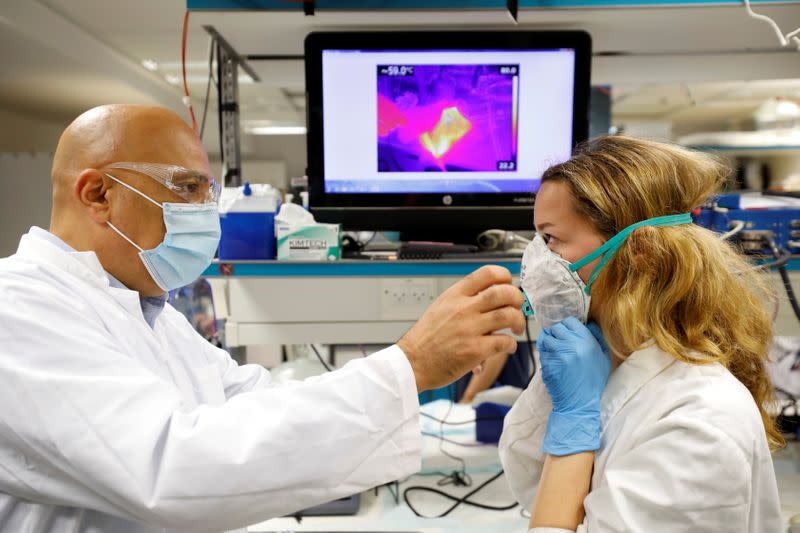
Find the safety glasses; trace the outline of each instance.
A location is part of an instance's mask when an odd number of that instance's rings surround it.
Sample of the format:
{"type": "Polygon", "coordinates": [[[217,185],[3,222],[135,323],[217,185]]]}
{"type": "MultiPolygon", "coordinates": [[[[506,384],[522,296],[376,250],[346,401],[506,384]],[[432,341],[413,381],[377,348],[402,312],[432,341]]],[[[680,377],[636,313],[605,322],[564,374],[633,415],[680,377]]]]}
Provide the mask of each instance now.
{"type": "Polygon", "coordinates": [[[116,162],[108,165],[104,168],[126,170],[136,172],[147,176],[157,181],[174,193],[190,203],[218,203],[222,185],[212,177],[202,172],[185,168],[177,165],[134,162],[116,162]]]}

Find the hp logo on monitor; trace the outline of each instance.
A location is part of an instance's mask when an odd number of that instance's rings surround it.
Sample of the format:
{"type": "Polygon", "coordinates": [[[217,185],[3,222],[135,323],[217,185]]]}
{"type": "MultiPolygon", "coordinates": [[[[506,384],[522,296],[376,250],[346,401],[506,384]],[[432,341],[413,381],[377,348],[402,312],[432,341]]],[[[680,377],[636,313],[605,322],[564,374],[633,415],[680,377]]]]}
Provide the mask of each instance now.
{"type": "Polygon", "coordinates": [[[442,201],[445,206],[449,206],[452,205],[453,200],[451,195],[446,195],[444,197],[443,195],[442,201]]]}

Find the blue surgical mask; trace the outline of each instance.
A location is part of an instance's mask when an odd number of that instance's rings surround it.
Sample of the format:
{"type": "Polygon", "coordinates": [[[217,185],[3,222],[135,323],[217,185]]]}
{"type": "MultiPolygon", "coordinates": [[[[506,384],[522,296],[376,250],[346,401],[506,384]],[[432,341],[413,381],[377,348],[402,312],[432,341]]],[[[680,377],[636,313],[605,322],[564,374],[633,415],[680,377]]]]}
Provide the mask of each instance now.
{"type": "Polygon", "coordinates": [[[106,173],[106,176],[142,196],[162,209],[166,232],[163,242],[153,249],[144,250],[125,235],[110,222],[106,222],[114,231],[139,250],[139,256],[155,283],[165,292],[182,287],[196,280],[210,264],[218,247],[221,231],[217,203],[159,203],[135,188],[106,173]]]}

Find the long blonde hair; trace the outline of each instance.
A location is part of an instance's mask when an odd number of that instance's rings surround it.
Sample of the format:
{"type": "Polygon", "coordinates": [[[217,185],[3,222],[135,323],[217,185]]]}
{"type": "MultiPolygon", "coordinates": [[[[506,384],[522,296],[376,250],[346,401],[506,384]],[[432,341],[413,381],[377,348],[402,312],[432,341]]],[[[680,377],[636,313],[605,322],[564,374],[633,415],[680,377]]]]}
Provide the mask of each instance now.
{"type": "MultiPolygon", "coordinates": [[[[694,364],[721,363],[750,391],[760,411],[770,447],[776,449],[785,444],[766,408],[773,399],[773,391],[765,368],[773,325],[766,305],[772,295],[768,284],[734,248],[709,230],[692,224],[670,227],[642,227],[632,233],[600,274],[592,287],[593,301],[591,315],[601,326],[613,352],[624,357],[641,348],[651,339],[663,350],[679,360],[694,364]]],[[[730,171],[713,157],[672,145],[620,136],[608,136],[583,144],[571,159],[546,171],[542,181],[558,180],[568,183],[575,200],[575,207],[607,238],[633,223],[657,216],[686,213],[702,204],[725,183],[730,171]]]]}

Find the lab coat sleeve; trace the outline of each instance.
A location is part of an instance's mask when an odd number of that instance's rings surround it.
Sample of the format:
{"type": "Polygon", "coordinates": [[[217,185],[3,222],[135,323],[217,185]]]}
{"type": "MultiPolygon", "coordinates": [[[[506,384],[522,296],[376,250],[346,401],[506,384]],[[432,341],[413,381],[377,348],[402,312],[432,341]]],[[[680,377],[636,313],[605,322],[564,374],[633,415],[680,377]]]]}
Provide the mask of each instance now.
{"type": "MultiPolygon", "coordinates": [[[[303,380],[294,380],[279,383],[272,380],[271,372],[259,364],[248,364],[240,365],[232,358],[228,352],[212,345],[194,331],[189,323],[185,322],[186,326],[190,331],[191,336],[197,340],[200,349],[207,353],[207,360],[219,368],[225,394],[227,399],[244,392],[249,392],[269,387],[289,387],[300,386],[316,381],[317,376],[303,380]]],[[[401,349],[395,345],[386,351],[394,359],[398,359],[395,363],[399,372],[409,375],[414,380],[410,365],[406,364],[407,360],[401,349]]],[[[406,378],[403,382],[411,382],[406,378]]],[[[414,381],[414,389],[416,392],[416,386],[414,381]]]]}
{"type": "Polygon", "coordinates": [[[527,388],[520,396],[504,420],[504,428],[499,443],[499,454],[508,482],[517,500],[524,509],[531,510],[546,456],[540,449],[545,435],[547,420],[553,407],[539,372],[527,388]]]}
{"type": "MultiPolygon", "coordinates": [[[[162,312],[161,323],[168,323],[170,328],[179,329],[180,344],[188,349],[192,345],[196,351],[202,354],[206,364],[215,365],[218,369],[225,397],[228,400],[241,393],[262,389],[272,385],[271,373],[260,364],[247,364],[239,365],[230,355],[227,351],[218,348],[209,342],[195,330],[194,326],[186,319],[184,315],[167,303],[162,312]]],[[[170,334],[176,335],[177,331],[170,334]]]]}
{"type": "Polygon", "coordinates": [[[586,512],[585,522],[577,529],[579,533],[635,531],[658,531],[704,533],[746,530],[750,505],[751,459],[727,434],[704,419],[709,414],[700,412],[687,417],[679,408],[662,419],[645,426],[634,447],[609,459],[605,469],[605,481],[599,486],[593,487],[583,504],[586,512]]]}
{"type": "Polygon", "coordinates": [[[224,389],[226,398],[229,399],[241,393],[254,391],[268,387],[273,384],[270,372],[262,366],[257,364],[248,364],[240,365],[231,357],[229,353],[210,344],[198,335],[200,341],[205,344],[204,348],[208,353],[210,358],[220,369],[224,389]]]}
{"type": "Polygon", "coordinates": [[[89,508],[161,526],[194,531],[215,531],[239,527],[358,492],[419,471],[421,446],[416,385],[408,361],[397,346],[355,362],[338,371],[292,387],[263,388],[235,395],[220,405],[186,408],[176,388],[125,354],[98,323],[94,310],[49,287],[6,286],[0,288],[0,324],[0,485],[0,491],[38,502],[89,508]]]}

